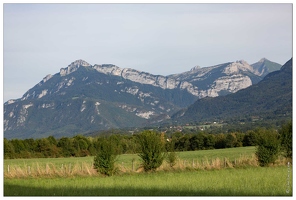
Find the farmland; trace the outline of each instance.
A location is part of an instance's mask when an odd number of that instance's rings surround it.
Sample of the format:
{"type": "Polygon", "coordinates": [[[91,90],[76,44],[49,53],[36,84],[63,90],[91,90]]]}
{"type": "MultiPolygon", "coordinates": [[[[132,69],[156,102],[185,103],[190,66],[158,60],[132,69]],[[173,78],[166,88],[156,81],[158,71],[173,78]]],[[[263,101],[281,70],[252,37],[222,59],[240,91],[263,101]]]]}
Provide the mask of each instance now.
{"type": "Polygon", "coordinates": [[[92,167],[93,157],[69,158],[52,158],[4,160],[4,195],[7,196],[234,196],[275,196],[292,195],[292,167],[281,163],[268,167],[258,167],[254,158],[255,147],[242,147],[226,149],[178,152],[178,161],[174,169],[171,169],[164,163],[157,172],[153,172],[147,173],[139,171],[140,161],[136,154],[124,154],[119,156],[116,162],[119,171],[117,175],[110,177],[105,177],[96,173],[92,167]],[[84,170],[89,171],[84,174],[84,170]]]}
{"type": "MultiPolygon", "coordinates": [[[[68,172],[68,175],[74,173],[69,173],[69,170],[73,172],[76,168],[80,168],[80,171],[86,171],[88,172],[83,174],[92,174],[92,165],[94,157],[90,156],[86,157],[54,158],[45,158],[23,159],[12,159],[4,160],[4,177],[25,177],[30,176],[29,172],[33,175],[35,169],[37,176],[42,174],[42,169],[45,173],[51,174],[49,169],[62,172],[54,174],[59,175],[66,174],[63,172],[68,172]],[[48,168],[47,173],[46,168],[48,168]]],[[[196,151],[177,152],[178,160],[176,168],[197,167],[198,164],[209,164],[214,161],[218,160],[222,162],[226,161],[231,162],[242,160],[254,160],[255,147],[240,147],[238,148],[233,148],[196,151]]],[[[126,172],[126,171],[130,172],[135,171],[140,166],[141,162],[139,156],[136,154],[123,154],[118,157],[116,163],[119,168],[126,172]]],[[[166,163],[164,163],[162,168],[164,168],[166,163]]],[[[225,163],[220,163],[223,165],[225,163]]]]}
{"type": "MultiPolygon", "coordinates": [[[[180,159],[190,160],[193,159],[201,159],[206,157],[209,159],[220,157],[221,158],[227,157],[233,160],[241,155],[245,155],[250,156],[255,153],[255,149],[254,145],[249,147],[228,148],[222,149],[205,150],[197,151],[187,151],[177,152],[178,155],[180,159]]],[[[63,158],[44,158],[22,159],[5,159],[4,161],[5,165],[9,164],[11,165],[22,164],[41,163],[53,162],[58,164],[74,162],[78,161],[79,162],[89,162],[93,161],[93,156],[88,156],[90,157],[83,157],[75,158],[77,157],[63,158]]],[[[118,158],[118,162],[127,162],[130,160],[135,159],[139,159],[139,157],[135,154],[121,154],[118,158]]]]}

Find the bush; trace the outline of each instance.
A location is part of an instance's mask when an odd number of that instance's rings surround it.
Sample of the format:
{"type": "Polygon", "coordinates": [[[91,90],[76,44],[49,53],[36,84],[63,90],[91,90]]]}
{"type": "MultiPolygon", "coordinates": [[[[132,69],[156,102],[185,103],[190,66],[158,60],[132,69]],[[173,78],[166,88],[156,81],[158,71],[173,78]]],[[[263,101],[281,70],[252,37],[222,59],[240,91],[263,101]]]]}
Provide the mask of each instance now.
{"type": "Polygon", "coordinates": [[[279,133],[281,138],[281,142],[282,148],[284,155],[287,158],[291,158],[292,160],[292,121],[291,121],[287,123],[283,125],[282,124],[281,130],[280,128],[279,133]]]}
{"type": "Polygon", "coordinates": [[[111,139],[112,138],[102,138],[98,143],[98,152],[96,156],[94,158],[94,168],[98,170],[98,172],[99,172],[104,175],[110,176],[114,174],[116,170],[115,166],[115,162],[118,154],[117,153],[114,146],[115,146],[111,139]]]}
{"type": "Polygon", "coordinates": [[[175,143],[172,141],[168,141],[166,144],[166,148],[167,152],[170,152],[167,155],[166,160],[168,164],[169,164],[172,169],[176,164],[178,157],[175,151],[175,143]]]}
{"type": "Polygon", "coordinates": [[[169,163],[170,167],[174,167],[176,164],[178,156],[177,156],[176,152],[169,152],[167,156],[167,162],[169,163]]]}
{"type": "Polygon", "coordinates": [[[154,171],[159,167],[161,166],[165,156],[164,151],[164,144],[161,140],[161,136],[156,133],[152,131],[144,131],[138,135],[137,136],[137,140],[140,146],[140,150],[139,157],[143,160],[142,165],[145,171],[154,171]]]}
{"type": "Polygon", "coordinates": [[[277,158],[280,151],[280,143],[279,136],[274,130],[270,130],[260,129],[259,132],[259,136],[257,144],[256,155],[260,166],[266,166],[271,163],[274,163],[277,158]]]}

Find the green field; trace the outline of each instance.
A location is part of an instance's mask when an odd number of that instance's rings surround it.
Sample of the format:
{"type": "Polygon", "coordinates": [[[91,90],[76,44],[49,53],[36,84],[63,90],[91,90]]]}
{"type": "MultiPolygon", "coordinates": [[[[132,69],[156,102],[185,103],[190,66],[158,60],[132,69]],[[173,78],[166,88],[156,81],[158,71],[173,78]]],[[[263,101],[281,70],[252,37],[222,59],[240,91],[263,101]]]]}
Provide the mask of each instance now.
{"type": "Polygon", "coordinates": [[[292,196],[292,166],[278,165],[264,168],[248,164],[243,167],[232,165],[235,161],[246,161],[246,157],[253,162],[254,160],[255,147],[242,147],[236,148],[182,152],[178,152],[179,160],[177,166],[173,169],[164,166],[160,167],[159,171],[152,173],[145,173],[137,170],[140,164],[140,160],[138,156],[134,154],[125,154],[119,156],[116,163],[119,169],[120,173],[111,177],[105,177],[99,174],[92,168],[93,157],[69,158],[56,158],[24,159],[4,160],[4,195],[7,196],[287,196],[292,196]],[[224,166],[223,160],[227,159],[232,164],[224,166]],[[217,159],[222,161],[217,168],[217,159]],[[198,167],[198,162],[203,164],[198,167]]]}
{"type": "Polygon", "coordinates": [[[127,174],[119,176],[105,177],[84,177],[66,178],[8,179],[4,179],[4,196],[279,196],[292,195],[292,179],[287,180],[287,167],[282,166],[280,167],[270,167],[266,168],[258,167],[254,167],[238,169],[228,169],[204,171],[161,172],[151,173],[127,174]]]}
{"type": "MultiPolygon", "coordinates": [[[[227,158],[231,161],[235,161],[234,160],[244,156],[251,157],[255,152],[255,147],[241,147],[237,148],[217,149],[211,150],[191,151],[181,152],[177,152],[178,158],[181,160],[186,161],[191,163],[192,161],[197,162],[195,161],[201,162],[205,160],[210,160],[218,158],[222,159],[227,158]]],[[[91,165],[93,161],[94,157],[81,157],[77,158],[73,157],[71,158],[47,158],[25,159],[12,159],[4,160],[4,170],[6,173],[8,165],[11,167],[14,166],[24,167],[31,166],[36,166],[37,162],[40,167],[45,167],[46,164],[51,163],[56,166],[63,166],[61,165],[67,166],[71,163],[73,167],[76,164],[87,163],[91,165]]],[[[138,155],[134,154],[123,154],[118,157],[116,163],[122,165],[126,166],[131,167],[133,159],[134,159],[135,164],[140,164],[140,159],[138,155]]]]}

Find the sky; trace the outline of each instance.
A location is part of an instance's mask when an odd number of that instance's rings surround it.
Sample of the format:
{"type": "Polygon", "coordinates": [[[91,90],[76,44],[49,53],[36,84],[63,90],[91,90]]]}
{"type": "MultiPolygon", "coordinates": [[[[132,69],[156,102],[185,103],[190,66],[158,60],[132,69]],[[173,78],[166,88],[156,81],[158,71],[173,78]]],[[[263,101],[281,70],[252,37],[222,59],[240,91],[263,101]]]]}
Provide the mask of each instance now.
{"type": "Polygon", "coordinates": [[[82,59],[91,64],[114,64],[121,68],[130,68],[151,73],[157,75],[168,75],[188,71],[195,66],[206,67],[239,60],[244,60],[251,64],[265,58],[282,65],[292,57],[293,22],[292,11],[293,5],[289,3],[283,4],[202,4],[198,3],[182,4],[55,4],[14,4],[4,3],[3,11],[3,101],[21,98],[23,94],[43,79],[46,75],[59,73],[60,69],[66,67],[75,60],[82,59]]]}

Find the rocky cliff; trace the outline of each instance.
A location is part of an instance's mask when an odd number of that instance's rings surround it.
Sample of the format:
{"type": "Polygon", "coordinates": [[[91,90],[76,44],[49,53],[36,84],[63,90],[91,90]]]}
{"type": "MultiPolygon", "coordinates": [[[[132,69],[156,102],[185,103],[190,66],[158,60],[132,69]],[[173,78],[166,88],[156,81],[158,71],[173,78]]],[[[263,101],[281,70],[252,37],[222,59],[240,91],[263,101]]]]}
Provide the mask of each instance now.
{"type": "Polygon", "coordinates": [[[161,122],[180,109],[188,106],[197,100],[206,97],[214,97],[236,92],[247,87],[261,80],[260,72],[244,61],[231,62],[210,67],[195,67],[189,71],[183,73],[166,76],[154,75],[149,73],[127,68],[121,68],[113,64],[92,65],[81,59],[73,62],[65,68],[61,68],[59,73],[45,76],[40,82],[26,92],[21,98],[4,102],[4,137],[13,138],[43,137],[53,135],[57,137],[76,134],[90,131],[114,128],[142,126],[152,122],[161,122]]]}

